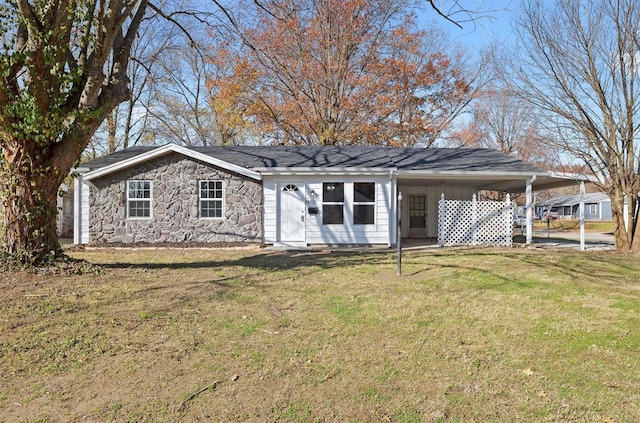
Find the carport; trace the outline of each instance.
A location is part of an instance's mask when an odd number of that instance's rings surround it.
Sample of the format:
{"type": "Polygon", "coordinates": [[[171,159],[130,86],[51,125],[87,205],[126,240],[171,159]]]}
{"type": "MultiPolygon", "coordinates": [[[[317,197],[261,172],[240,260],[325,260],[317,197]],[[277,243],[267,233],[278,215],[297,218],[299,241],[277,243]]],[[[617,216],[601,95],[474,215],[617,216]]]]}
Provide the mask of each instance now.
{"type": "Polygon", "coordinates": [[[398,169],[396,172],[397,192],[402,194],[402,215],[401,238],[436,238],[439,234],[439,202],[442,195],[448,200],[472,200],[473,196],[484,190],[502,192],[512,194],[525,192],[527,213],[526,236],[526,244],[533,244],[533,193],[537,191],[579,184],[584,194],[584,182],[592,180],[586,176],[548,171],[509,156],[497,154],[492,150],[442,149],[436,151],[425,149],[408,156],[394,157],[398,169]]]}

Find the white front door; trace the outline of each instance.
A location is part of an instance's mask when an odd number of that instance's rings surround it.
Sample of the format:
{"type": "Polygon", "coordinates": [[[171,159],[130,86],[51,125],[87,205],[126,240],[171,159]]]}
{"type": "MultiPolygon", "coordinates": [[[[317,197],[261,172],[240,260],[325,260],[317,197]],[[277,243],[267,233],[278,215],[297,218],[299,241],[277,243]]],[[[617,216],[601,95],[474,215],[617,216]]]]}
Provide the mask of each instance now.
{"type": "Polygon", "coordinates": [[[305,242],[305,207],[304,182],[281,182],[279,186],[280,201],[279,210],[280,236],[279,238],[280,242],[305,242]]]}

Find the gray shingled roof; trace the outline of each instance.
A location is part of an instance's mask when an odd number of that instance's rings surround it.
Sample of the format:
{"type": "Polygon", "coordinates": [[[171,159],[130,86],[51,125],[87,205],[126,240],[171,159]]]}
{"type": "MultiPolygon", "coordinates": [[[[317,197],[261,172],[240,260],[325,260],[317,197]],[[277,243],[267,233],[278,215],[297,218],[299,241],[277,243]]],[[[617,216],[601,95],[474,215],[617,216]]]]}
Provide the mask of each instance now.
{"type": "MultiPolygon", "coordinates": [[[[542,201],[536,204],[552,207],[569,206],[579,205],[581,196],[579,195],[570,195],[551,198],[545,201],[542,201]]],[[[611,201],[606,193],[586,193],[584,196],[584,203],[589,204],[597,203],[605,201],[611,201]]]]}
{"type": "MultiPolygon", "coordinates": [[[[494,150],[484,149],[456,148],[397,148],[374,146],[236,146],[207,146],[205,147],[190,147],[195,151],[249,169],[272,168],[360,168],[395,169],[409,171],[448,172],[471,172],[544,173],[544,170],[530,164],[494,150]]],[[[130,158],[157,148],[153,147],[134,147],[105,156],[82,164],[83,168],[94,170],[130,158]]]]}

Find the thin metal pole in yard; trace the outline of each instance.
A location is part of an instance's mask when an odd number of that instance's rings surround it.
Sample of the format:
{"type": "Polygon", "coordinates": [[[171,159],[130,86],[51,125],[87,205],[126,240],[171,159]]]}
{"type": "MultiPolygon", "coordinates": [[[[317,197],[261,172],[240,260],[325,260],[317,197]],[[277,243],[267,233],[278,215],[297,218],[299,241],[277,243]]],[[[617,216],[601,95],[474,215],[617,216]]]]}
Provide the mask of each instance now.
{"type": "Polygon", "coordinates": [[[396,241],[397,249],[397,276],[401,276],[401,240],[402,234],[401,230],[402,210],[402,193],[399,191],[397,201],[397,243],[396,241]]]}

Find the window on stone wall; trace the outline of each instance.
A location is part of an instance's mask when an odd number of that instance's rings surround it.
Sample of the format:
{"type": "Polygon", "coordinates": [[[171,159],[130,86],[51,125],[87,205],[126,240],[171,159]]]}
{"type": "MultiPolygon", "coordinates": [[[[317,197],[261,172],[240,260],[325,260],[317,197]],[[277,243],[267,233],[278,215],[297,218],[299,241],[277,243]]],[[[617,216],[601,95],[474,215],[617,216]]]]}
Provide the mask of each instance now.
{"type": "Polygon", "coordinates": [[[322,215],[323,225],[336,224],[344,224],[344,183],[337,183],[333,182],[331,183],[323,183],[323,206],[322,215]]]}
{"type": "Polygon", "coordinates": [[[375,183],[363,182],[353,184],[354,189],[353,212],[353,223],[356,225],[371,225],[375,223],[375,183]]]}
{"type": "Polygon", "coordinates": [[[151,194],[152,186],[151,181],[139,180],[131,180],[127,182],[127,218],[151,218],[151,194]]]}
{"type": "Polygon", "coordinates": [[[223,181],[200,181],[199,196],[199,214],[201,218],[223,218],[223,181]]]}

